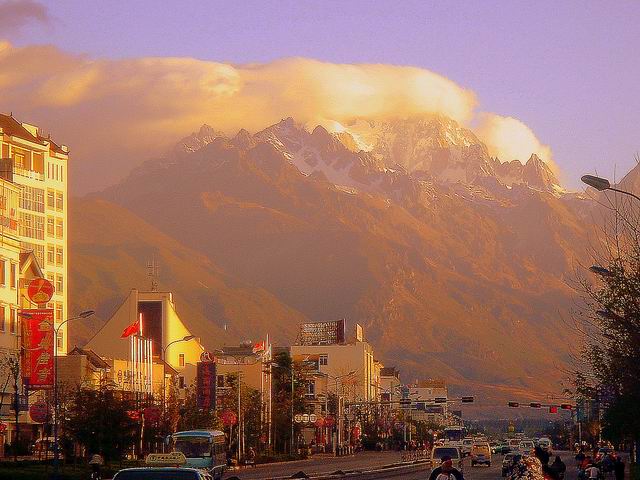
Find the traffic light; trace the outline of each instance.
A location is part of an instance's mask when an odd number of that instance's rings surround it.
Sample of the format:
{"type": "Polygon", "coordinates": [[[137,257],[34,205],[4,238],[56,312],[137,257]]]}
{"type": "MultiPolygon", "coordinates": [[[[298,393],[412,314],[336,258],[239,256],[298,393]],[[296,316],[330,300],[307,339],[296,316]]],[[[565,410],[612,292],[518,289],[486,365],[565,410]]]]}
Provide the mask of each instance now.
{"type": "Polygon", "coordinates": [[[541,404],[542,403],[532,402],[529,404],[530,408],[541,408],[541,404]]]}
{"type": "Polygon", "coordinates": [[[573,409],[573,405],[569,404],[561,404],[560,407],[561,409],[566,410],[571,410],[573,409]]]}
{"type": "Polygon", "coordinates": [[[463,396],[461,399],[462,403],[473,403],[474,401],[474,396],[463,396]]]}
{"type": "Polygon", "coordinates": [[[517,402],[508,402],[508,406],[512,408],[517,408],[521,405],[517,402]]]}
{"type": "Polygon", "coordinates": [[[558,407],[556,406],[550,406],[549,409],[549,413],[552,414],[557,414],[558,412],[558,407]]]}

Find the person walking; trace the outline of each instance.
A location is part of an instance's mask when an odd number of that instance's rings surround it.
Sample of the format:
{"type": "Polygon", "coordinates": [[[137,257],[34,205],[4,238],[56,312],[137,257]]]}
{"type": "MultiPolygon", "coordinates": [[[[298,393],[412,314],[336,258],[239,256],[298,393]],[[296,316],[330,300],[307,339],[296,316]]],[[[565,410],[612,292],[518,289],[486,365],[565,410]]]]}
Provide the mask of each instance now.
{"type": "Polygon", "coordinates": [[[616,480],[624,480],[625,468],[625,464],[622,460],[620,456],[617,456],[613,467],[616,480]]]}
{"type": "Polygon", "coordinates": [[[556,457],[550,468],[554,471],[556,477],[560,480],[564,479],[565,474],[566,470],[566,466],[565,464],[560,457],[561,456],[556,456],[556,457]]]}

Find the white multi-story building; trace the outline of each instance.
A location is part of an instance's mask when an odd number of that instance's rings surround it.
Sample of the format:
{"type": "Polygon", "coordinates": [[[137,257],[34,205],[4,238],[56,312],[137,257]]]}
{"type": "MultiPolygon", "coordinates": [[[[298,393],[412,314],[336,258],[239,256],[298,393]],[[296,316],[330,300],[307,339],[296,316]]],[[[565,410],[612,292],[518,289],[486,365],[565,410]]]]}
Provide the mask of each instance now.
{"type": "MultiPolygon", "coordinates": [[[[0,163],[4,171],[12,170],[13,183],[20,187],[17,211],[18,217],[20,245],[22,252],[33,252],[46,278],[52,282],[55,287],[55,293],[48,306],[54,309],[55,323],[58,324],[68,317],[68,192],[67,188],[68,180],[67,171],[69,156],[68,148],[57,144],[41,132],[38,127],[17,121],[13,116],[0,114],[0,163]]],[[[62,354],[67,353],[67,324],[60,329],[57,340],[57,353],[62,354]]]]}

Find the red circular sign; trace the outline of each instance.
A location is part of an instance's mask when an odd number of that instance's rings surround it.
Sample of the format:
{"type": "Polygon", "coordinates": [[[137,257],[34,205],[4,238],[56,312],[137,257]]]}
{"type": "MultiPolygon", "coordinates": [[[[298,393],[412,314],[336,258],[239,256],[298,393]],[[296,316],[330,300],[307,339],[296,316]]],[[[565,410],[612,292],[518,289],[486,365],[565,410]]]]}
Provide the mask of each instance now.
{"type": "Polygon", "coordinates": [[[45,402],[37,402],[33,403],[29,409],[29,413],[32,420],[36,423],[45,423],[49,416],[49,408],[45,402]]]}
{"type": "Polygon", "coordinates": [[[314,422],[315,427],[317,428],[321,428],[325,426],[325,420],[321,417],[314,422]]]}
{"type": "Polygon", "coordinates": [[[154,406],[148,406],[150,407],[146,407],[143,411],[145,420],[148,422],[153,423],[157,422],[160,419],[161,411],[158,407],[154,406]]]}
{"type": "Polygon", "coordinates": [[[42,278],[35,278],[28,284],[27,294],[33,303],[40,304],[45,304],[50,301],[55,289],[52,283],[46,279],[42,278]]]}
{"type": "Polygon", "coordinates": [[[7,429],[7,424],[2,422],[0,422],[0,433],[5,432],[7,429]]]}
{"type": "Polygon", "coordinates": [[[236,415],[233,411],[229,410],[225,410],[221,415],[222,420],[224,425],[228,427],[229,426],[235,425],[237,423],[237,419],[236,415]]]}
{"type": "Polygon", "coordinates": [[[325,426],[330,428],[331,427],[335,424],[335,421],[333,417],[331,416],[327,416],[324,420],[324,422],[325,426]]]}

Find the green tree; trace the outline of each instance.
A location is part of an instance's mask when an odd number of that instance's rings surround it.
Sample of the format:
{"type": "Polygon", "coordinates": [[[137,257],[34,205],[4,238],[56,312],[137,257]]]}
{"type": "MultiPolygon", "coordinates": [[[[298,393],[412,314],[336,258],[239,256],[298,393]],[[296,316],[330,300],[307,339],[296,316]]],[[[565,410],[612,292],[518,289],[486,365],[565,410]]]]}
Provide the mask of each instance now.
{"type": "Polygon", "coordinates": [[[132,402],[121,399],[119,394],[110,389],[104,389],[96,390],[79,388],[75,393],[67,412],[66,430],[71,438],[86,447],[89,453],[101,453],[106,460],[120,460],[124,453],[132,448],[138,436],[138,422],[131,419],[127,412],[134,409],[132,402]]]}
{"type": "Polygon", "coordinates": [[[220,429],[223,425],[213,410],[207,410],[198,408],[197,401],[196,385],[192,385],[187,388],[185,400],[179,408],[179,419],[177,423],[177,431],[197,429],[220,429]]]}

